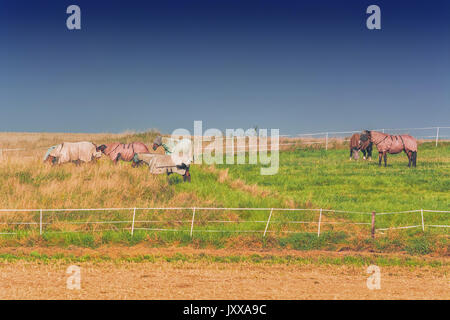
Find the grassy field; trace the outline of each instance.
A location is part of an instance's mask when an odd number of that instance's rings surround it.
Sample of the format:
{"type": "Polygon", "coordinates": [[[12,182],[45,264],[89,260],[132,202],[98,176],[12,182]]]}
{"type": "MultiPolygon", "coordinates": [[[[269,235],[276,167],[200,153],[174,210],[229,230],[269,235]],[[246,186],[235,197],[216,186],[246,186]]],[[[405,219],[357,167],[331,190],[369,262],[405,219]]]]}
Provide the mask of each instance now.
{"type": "MultiPolygon", "coordinates": [[[[221,166],[232,179],[239,179],[248,184],[255,184],[268,190],[276,192],[293,201],[295,207],[306,208],[311,207],[351,211],[376,212],[392,212],[422,209],[435,210],[450,210],[450,143],[445,143],[437,148],[431,143],[422,143],[419,149],[419,166],[413,170],[407,167],[408,160],[405,154],[389,156],[388,167],[378,167],[378,161],[349,161],[347,149],[328,150],[300,149],[290,152],[284,152],[280,154],[280,167],[278,175],[268,176],[262,176],[258,174],[259,168],[251,165],[231,166],[221,166]]],[[[380,227],[392,225],[398,223],[420,224],[420,213],[406,213],[402,215],[386,216],[381,223],[380,227]]],[[[434,214],[427,214],[426,219],[432,222],[448,222],[448,214],[434,214]]]]}
{"type": "MultiPolygon", "coordinates": [[[[405,154],[389,156],[387,168],[379,167],[375,161],[349,161],[345,144],[338,144],[329,151],[299,146],[293,150],[281,152],[279,174],[271,176],[260,176],[260,165],[242,165],[192,166],[192,183],[183,183],[180,176],[171,176],[170,183],[165,176],[151,176],[145,167],[131,168],[130,163],[121,163],[115,167],[106,157],[95,164],[88,164],[77,167],[73,164],[51,167],[41,162],[46,146],[65,141],[89,140],[98,143],[117,141],[142,141],[150,145],[157,132],[139,134],[103,135],[1,134],[0,139],[4,147],[14,148],[19,143],[28,150],[8,154],[0,163],[0,208],[50,208],[217,207],[240,207],[330,209],[370,213],[419,209],[450,210],[450,143],[441,143],[437,149],[431,142],[419,145],[418,168],[408,169],[405,154]]],[[[433,228],[392,231],[377,235],[375,241],[370,238],[369,226],[347,224],[352,222],[369,223],[371,215],[323,212],[321,237],[317,238],[318,211],[292,212],[274,212],[267,237],[261,238],[270,211],[196,211],[194,238],[189,235],[193,209],[158,211],[145,210],[136,212],[136,232],[132,238],[129,231],[132,211],[44,213],[44,233],[41,238],[38,231],[39,213],[2,213],[1,232],[17,232],[17,235],[2,235],[1,246],[29,245],[97,247],[109,243],[132,245],[144,242],[151,246],[186,245],[201,247],[245,247],[341,250],[405,251],[415,254],[434,253],[448,255],[448,229],[433,228]],[[95,224],[96,221],[124,221],[120,224],[95,224]],[[183,232],[141,230],[142,228],[179,230],[183,232]],[[312,224],[289,223],[289,221],[308,221],[312,224]],[[16,222],[34,223],[26,225],[12,225],[16,222]],[[221,232],[200,232],[214,229],[221,232]],[[260,231],[238,233],[236,231],[260,231]]],[[[421,224],[420,212],[377,216],[377,228],[421,224]]],[[[448,213],[425,213],[425,224],[449,224],[448,213]]]]}

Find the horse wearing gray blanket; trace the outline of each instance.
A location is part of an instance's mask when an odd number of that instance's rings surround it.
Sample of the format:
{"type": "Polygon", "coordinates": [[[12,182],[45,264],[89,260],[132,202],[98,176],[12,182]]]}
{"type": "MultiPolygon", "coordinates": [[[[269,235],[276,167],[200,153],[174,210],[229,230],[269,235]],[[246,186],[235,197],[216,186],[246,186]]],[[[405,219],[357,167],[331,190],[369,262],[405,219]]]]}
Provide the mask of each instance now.
{"type": "Polygon", "coordinates": [[[191,178],[189,170],[190,165],[183,162],[176,164],[173,160],[172,156],[163,154],[147,153],[136,153],[133,159],[134,165],[138,165],[145,162],[149,167],[149,171],[153,174],[167,174],[168,176],[173,173],[179,174],[183,176],[183,181],[191,182],[191,178]]]}
{"type": "Polygon", "coordinates": [[[44,158],[44,162],[49,162],[52,164],[61,164],[69,162],[75,162],[78,166],[81,162],[85,162],[85,163],[97,160],[101,157],[101,153],[96,150],[97,149],[96,145],[91,142],[84,141],[82,142],[65,142],[61,144],[54,146],[50,147],[47,151],[44,158]]]}

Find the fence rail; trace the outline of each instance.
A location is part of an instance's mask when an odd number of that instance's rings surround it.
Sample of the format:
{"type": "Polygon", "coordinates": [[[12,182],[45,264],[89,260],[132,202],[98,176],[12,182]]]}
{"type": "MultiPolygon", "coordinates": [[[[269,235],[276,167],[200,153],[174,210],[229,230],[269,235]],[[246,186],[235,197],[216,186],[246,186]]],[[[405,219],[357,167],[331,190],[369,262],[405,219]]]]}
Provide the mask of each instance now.
{"type": "MultiPolygon", "coordinates": [[[[450,211],[438,210],[428,210],[424,209],[394,212],[363,212],[327,209],[291,208],[227,208],[205,207],[153,207],[139,208],[106,208],[52,209],[0,209],[0,225],[17,227],[22,225],[39,227],[39,234],[50,233],[96,232],[128,230],[133,237],[136,230],[141,230],[163,232],[187,232],[192,239],[195,233],[207,232],[240,233],[262,233],[263,238],[269,233],[317,233],[318,238],[326,225],[334,226],[339,225],[370,226],[370,233],[373,238],[376,232],[380,233],[391,230],[421,228],[423,232],[427,228],[449,228],[449,225],[437,223],[425,224],[424,213],[441,214],[450,214],[450,211]],[[376,216],[382,217],[386,215],[413,214],[420,213],[420,224],[384,227],[376,227],[376,216]],[[93,212],[124,212],[129,215],[128,219],[121,217],[116,220],[101,221],[101,219],[76,221],[72,220],[60,221],[54,221],[48,216],[55,215],[69,214],[71,219],[78,218],[84,214],[93,212]],[[262,219],[260,214],[255,220],[238,220],[216,219],[202,220],[205,213],[220,212],[234,212],[239,211],[244,213],[255,212],[267,214],[266,218],[262,219]],[[163,220],[138,218],[139,213],[144,211],[165,212],[183,212],[191,215],[189,219],[171,219],[163,220]],[[219,224],[232,225],[250,223],[254,226],[258,224],[262,227],[248,230],[234,228],[212,229],[204,226],[219,224]],[[62,226],[78,226],[83,225],[87,226],[110,225],[114,227],[109,229],[75,230],[52,230],[62,226]],[[27,215],[38,214],[37,221],[2,221],[10,214],[17,216],[19,212],[27,215]],[[317,225],[316,230],[310,228],[305,231],[277,229],[271,230],[275,226],[281,225],[302,225],[306,226],[317,225]],[[316,215],[318,219],[285,220],[289,215],[295,213],[307,213],[316,215]],[[358,215],[364,221],[336,220],[340,215],[358,215]],[[189,227],[183,229],[168,227],[157,227],[158,224],[185,224],[189,227]],[[143,224],[154,224],[150,226],[143,226],[143,224]],[[276,221],[276,217],[283,219],[276,221]]],[[[17,230],[0,230],[0,235],[11,235],[18,234],[17,230]]],[[[449,221],[446,215],[445,222],[449,221]]]]}
{"type": "MultiPolygon", "coordinates": [[[[329,144],[332,139],[339,139],[345,141],[349,141],[348,136],[353,134],[362,132],[362,130],[336,131],[328,131],[309,133],[301,133],[293,135],[279,135],[279,137],[287,141],[277,143],[277,148],[297,145],[298,141],[291,141],[291,139],[300,139],[302,143],[324,145],[325,149],[328,150],[329,144]]],[[[202,141],[212,143],[204,147],[202,143],[202,152],[214,150],[214,143],[220,140],[224,142],[233,139],[233,148],[237,152],[250,150],[255,151],[259,148],[259,151],[272,151],[268,148],[271,143],[272,137],[246,136],[230,136],[212,137],[204,136],[202,141]],[[246,145],[248,144],[241,145],[234,140],[240,138],[255,139],[254,144],[246,145]],[[262,150],[258,138],[263,138],[265,141],[262,150]]],[[[395,134],[412,134],[416,139],[434,141],[436,148],[440,140],[450,140],[450,126],[440,126],[438,127],[404,128],[392,128],[370,129],[374,131],[380,131],[384,133],[395,134]]],[[[3,153],[18,151],[45,150],[49,147],[23,148],[0,148],[0,161],[4,158],[3,153]]]]}
{"type": "MultiPolygon", "coordinates": [[[[441,126],[439,127],[433,127],[411,128],[393,128],[371,129],[373,131],[380,131],[384,133],[395,134],[411,134],[417,139],[434,141],[437,148],[439,140],[449,140],[444,138],[450,138],[450,127],[446,126],[441,126]]],[[[325,144],[325,149],[328,149],[329,140],[338,138],[342,139],[349,135],[362,132],[362,130],[354,130],[350,131],[333,131],[310,133],[303,133],[297,134],[290,137],[298,137],[305,140],[308,138],[315,140],[308,141],[308,143],[315,144],[325,144]],[[321,139],[321,142],[316,140],[321,139]]],[[[344,141],[348,141],[348,139],[344,139],[344,141]]]]}

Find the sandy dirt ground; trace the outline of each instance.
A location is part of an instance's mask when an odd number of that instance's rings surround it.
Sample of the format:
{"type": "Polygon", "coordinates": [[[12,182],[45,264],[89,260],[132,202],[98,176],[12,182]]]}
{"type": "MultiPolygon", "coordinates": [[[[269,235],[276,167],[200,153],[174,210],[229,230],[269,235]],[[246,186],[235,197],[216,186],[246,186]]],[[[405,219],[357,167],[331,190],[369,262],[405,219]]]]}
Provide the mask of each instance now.
{"type": "Polygon", "coordinates": [[[366,283],[369,276],[366,272],[366,267],[346,266],[292,265],[284,264],[265,265],[249,263],[167,262],[142,262],[138,263],[124,262],[89,262],[77,263],[81,270],[80,289],[67,289],[67,280],[71,275],[66,273],[69,263],[59,260],[47,263],[20,261],[0,263],[0,299],[450,299],[450,282],[448,278],[448,267],[433,268],[429,267],[381,267],[381,290],[368,290],[366,283]]]}

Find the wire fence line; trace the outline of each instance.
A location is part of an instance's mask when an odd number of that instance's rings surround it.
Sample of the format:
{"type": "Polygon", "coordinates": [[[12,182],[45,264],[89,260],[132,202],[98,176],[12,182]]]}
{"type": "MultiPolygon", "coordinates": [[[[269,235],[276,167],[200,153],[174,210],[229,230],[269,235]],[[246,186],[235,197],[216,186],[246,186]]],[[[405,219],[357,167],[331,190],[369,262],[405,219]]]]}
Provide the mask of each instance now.
{"type": "MultiPolygon", "coordinates": [[[[328,131],[309,133],[301,133],[293,135],[280,135],[276,138],[286,139],[283,143],[281,140],[278,144],[279,147],[297,145],[298,143],[291,140],[299,140],[304,143],[311,144],[324,144],[326,150],[328,150],[330,140],[334,139],[338,139],[342,141],[349,141],[348,136],[357,133],[362,133],[362,130],[336,131],[328,131]]],[[[206,136],[202,136],[201,141],[209,144],[205,147],[202,146],[202,150],[208,151],[214,148],[213,144],[220,140],[227,142],[232,139],[233,146],[233,150],[236,149],[238,153],[241,150],[245,151],[252,148],[262,148],[258,139],[265,139],[264,145],[266,149],[261,151],[276,151],[268,148],[268,145],[274,137],[268,136],[222,136],[216,137],[206,136]],[[243,138],[251,140],[256,140],[256,144],[244,145],[239,144],[238,139],[243,138]],[[233,142],[236,138],[236,143],[233,142]]],[[[434,141],[437,148],[439,140],[450,140],[450,126],[439,126],[437,127],[405,128],[392,128],[370,129],[373,131],[380,131],[384,133],[395,134],[411,134],[417,139],[434,141]]],[[[0,161],[3,157],[3,152],[41,150],[48,149],[48,147],[22,148],[0,148],[0,161]]]]}
{"type": "MultiPolygon", "coordinates": [[[[439,127],[433,127],[411,128],[392,128],[370,129],[372,131],[379,131],[384,133],[393,134],[409,134],[413,135],[416,139],[423,140],[427,140],[434,141],[437,148],[439,140],[450,140],[450,126],[441,126],[439,127]]],[[[329,140],[334,139],[343,139],[343,141],[349,141],[346,137],[353,134],[362,132],[362,130],[353,130],[351,131],[330,131],[326,132],[306,133],[297,134],[292,137],[297,137],[305,139],[309,138],[314,140],[309,141],[309,143],[314,144],[325,144],[325,149],[328,150],[329,140]],[[321,141],[315,141],[319,139],[321,141]]]]}
{"type": "MultiPolygon", "coordinates": [[[[327,209],[293,208],[230,208],[208,207],[149,207],[139,208],[106,208],[54,209],[0,209],[0,219],[4,219],[7,214],[15,214],[22,213],[29,214],[38,213],[39,221],[24,221],[20,222],[14,221],[1,221],[0,225],[13,226],[39,226],[39,235],[46,233],[97,232],[127,230],[133,235],[136,230],[164,232],[186,232],[192,238],[194,234],[203,232],[208,233],[262,233],[263,238],[269,233],[316,233],[320,238],[322,228],[326,225],[341,225],[370,226],[370,234],[374,238],[376,232],[403,229],[422,228],[422,232],[426,228],[450,228],[448,224],[425,224],[424,213],[445,214],[450,214],[450,211],[438,210],[428,210],[424,209],[393,212],[363,212],[327,209]],[[71,218],[81,216],[74,213],[111,212],[120,212],[118,211],[130,212],[129,219],[109,220],[103,221],[97,220],[70,221],[49,221],[48,214],[70,214],[71,218]],[[216,211],[231,212],[235,211],[246,212],[268,212],[267,218],[254,220],[229,220],[219,219],[201,220],[204,212],[218,212],[216,211]],[[420,212],[421,224],[385,227],[376,227],[376,216],[404,214],[413,214],[420,212]],[[166,220],[150,219],[140,219],[136,216],[141,211],[170,211],[174,212],[181,211],[191,215],[189,219],[170,219],[166,220]],[[204,227],[213,224],[247,224],[245,223],[258,224],[262,226],[251,230],[233,229],[210,229],[204,227]],[[300,213],[308,212],[318,214],[317,220],[273,220],[276,215],[284,217],[295,212],[300,213]],[[362,217],[371,217],[371,222],[362,222],[326,220],[333,217],[325,213],[331,214],[358,215],[362,217]],[[297,225],[318,225],[314,231],[279,230],[270,230],[271,226],[284,224],[297,225]],[[71,230],[52,230],[51,227],[61,227],[61,225],[67,226],[94,225],[113,225],[111,229],[71,230]],[[157,227],[157,224],[173,224],[175,223],[187,224],[187,228],[183,229],[164,227],[157,227]],[[150,223],[154,226],[141,226],[150,223]],[[125,224],[129,227],[119,227],[125,224]]],[[[18,234],[17,230],[2,230],[0,235],[13,235],[18,234]]],[[[445,222],[449,221],[446,216],[445,222]]]]}

